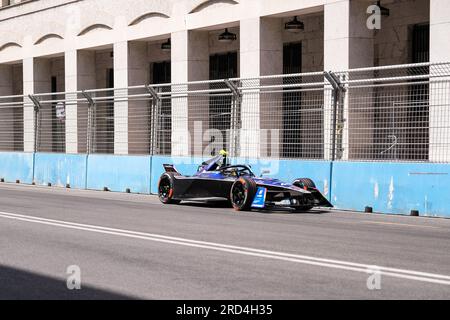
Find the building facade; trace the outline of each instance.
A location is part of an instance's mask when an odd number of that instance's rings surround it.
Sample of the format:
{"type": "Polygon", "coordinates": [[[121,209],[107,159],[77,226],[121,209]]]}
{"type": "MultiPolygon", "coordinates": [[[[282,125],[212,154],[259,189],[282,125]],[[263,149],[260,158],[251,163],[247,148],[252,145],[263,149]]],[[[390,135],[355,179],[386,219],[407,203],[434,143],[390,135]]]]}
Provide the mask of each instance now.
{"type": "MultiPolygon", "coordinates": [[[[72,1],[68,0],[24,1],[2,1],[0,12],[0,95],[24,95],[48,92],[71,92],[88,89],[117,88],[166,82],[179,83],[237,77],[248,78],[287,73],[314,72],[431,61],[438,62],[450,60],[450,50],[445,50],[446,38],[450,32],[450,6],[446,0],[385,0],[380,3],[389,13],[383,12],[380,30],[369,28],[367,22],[371,14],[369,7],[376,2],[363,0],[188,0],[136,0],[132,1],[112,0],[94,0],[72,1]],[[286,26],[295,16],[305,27],[299,32],[290,32],[286,26]],[[237,36],[235,41],[222,43],[218,37],[226,30],[237,36]],[[162,45],[170,39],[171,50],[163,50],[162,45]]],[[[105,148],[105,152],[118,154],[139,153],[139,148],[133,152],[128,143],[134,125],[126,121],[115,122],[114,148],[105,148]]],[[[65,151],[69,153],[84,152],[78,141],[83,138],[76,131],[80,116],[75,106],[67,108],[67,130],[65,138],[65,151]]],[[[24,151],[33,151],[34,138],[28,129],[33,123],[33,116],[24,114],[24,151]]],[[[116,111],[127,113],[127,103],[116,111]]]]}

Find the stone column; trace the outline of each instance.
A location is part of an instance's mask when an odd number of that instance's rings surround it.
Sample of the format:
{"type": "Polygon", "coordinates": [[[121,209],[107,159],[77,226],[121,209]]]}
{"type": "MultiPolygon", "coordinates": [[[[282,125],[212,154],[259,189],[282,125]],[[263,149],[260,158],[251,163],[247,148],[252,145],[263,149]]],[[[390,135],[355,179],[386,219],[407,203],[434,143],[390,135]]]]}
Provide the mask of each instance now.
{"type": "MultiPolygon", "coordinates": [[[[244,80],[244,89],[241,113],[242,127],[240,144],[241,156],[248,158],[257,158],[270,155],[275,156],[271,147],[271,140],[267,141],[269,135],[265,134],[261,137],[261,129],[278,129],[273,127],[273,123],[282,123],[282,115],[281,104],[275,104],[271,106],[266,103],[258,90],[250,89],[261,85],[260,76],[282,74],[283,68],[283,52],[282,23],[280,19],[272,18],[260,18],[259,17],[240,21],[240,71],[242,79],[253,78],[252,80],[244,80]],[[245,89],[246,85],[249,89],[245,89]]],[[[271,96],[271,101],[282,99],[282,97],[275,97],[271,96]]],[[[274,145],[279,145],[279,141],[275,141],[274,145]]]]}
{"type": "MultiPolygon", "coordinates": [[[[129,131],[128,142],[129,146],[127,151],[131,154],[148,154],[150,150],[150,127],[151,115],[150,111],[151,101],[134,101],[132,100],[128,102],[128,127],[129,131]]],[[[148,59],[148,43],[144,41],[136,42],[129,42],[128,47],[129,54],[128,63],[128,86],[137,86],[149,84],[149,75],[150,71],[148,59]]],[[[144,93],[147,91],[143,90],[134,90],[129,92],[129,94],[144,93]]]]}
{"type": "MultiPolygon", "coordinates": [[[[190,152],[189,143],[190,142],[188,124],[188,101],[187,97],[178,97],[174,91],[178,91],[181,92],[187,90],[187,86],[176,85],[172,87],[173,96],[172,103],[172,135],[171,139],[172,143],[172,156],[188,156],[190,152]]],[[[171,58],[171,62],[172,66],[171,71],[171,75],[172,83],[177,84],[181,83],[184,84],[188,81],[189,68],[188,57],[188,35],[189,31],[185,30],[173,33],[172,32],[171,39],[172,43],[171,58]]]]}
{"type": "MultiPolygon", "coordinates": [[[[445,78],[431,79],[430,90],[430,151],[429,159],[433,162],[450,162],[450,77],[445,78]]],[[[450,32],[450,9],[449,2],[445,0],[430,0],[430,63],[450,62],[450,44],[448,40],[450,32]]],[[[432,66],[430,72],[435,73],[449,72],[449,65],[444,66],[432,66]],[[447,70],[438,70],[443,68],[447,70]]]]}
{"type": "MultiPolygon", "coordinates": [[[[114,93],[117,99],[126,99],[128,92],[127,88],[128,86],[128,44],[127,40],[122,42],[114,43],[114,85],[116,89],[114,93]]],[[[128,154],[128,101],[116,101],[114,104],[114,153],[120,155],[124,155],[128,154]]]]}
{"type": "Polygon", "coordinates": [[[188,90],[187,82],[191,81],[208,80],[209,76],[209,57],[208,32],[182,30],[178,32],[172,33],[172,50],[171,54],[172,66],[171,76],[173,84],[179,84],[173,86],[174,96],[172,100],[172,155],[177,156],[188,156],[193,152],[198,155],[203,152],[204,141],[193,140],[194,130],[194,121],[203,121],[203,128],[207,128],[208,113],[198,109],[205,107],[206,100],[203,98],[193,98],[184,96],[183,92],[188,90]]]}
{"type": "MultiPolygon", "coordinates": [[[[79,152],[78,147],[78,104],[75,102],[67,102],[66,105],[66,153],[71,154],[75,154],[79,152]]],[[[78,89],[78,59],[77,50],[73,50],[65,52],[65,92],[76,92],[78,89]]],[[[70,101],[77,98],[77,94],[66,94],[66,99],[70,101]]]]}
{"type": "MultiPolygon", "coordinates": [[[[355,0],[328,0],[324,7],[324,70],[337,72],[344,71],[354,68],[367,67],[372,67],[374,60],[373,37],[373,30],[367,29],[367,8],[369,4],[367,2],[355,0]]],[[[325,113],[324,118],[325,150],[325,159],[331,159],[332,131],[332,95],[331,87],[326,86],[325,95],[325,113]]],[[[348,101],[344,101],[343,115],[344,121],[343,126],[338,130],[341,134],[342,145],[344,149],[341,158],[348,159],[351,146],[351,137],[349,137],[349,126],[351,126],[351,117],[356,116],[361,121],[361,115],[349,114],[348,101]]],[[[364,115],[368,124],[374,121],[370,115],[364,115]]],[[[367,138],[370,139],[371,134],[369,133],[367,138]]],[[[350,92],[345,96],[348,98],[350,92]]],[[[361,139],[361,135],[356,138],[361,139]]]]}
{"type": "Polygon", "coordinates": [[[34,93],[34,58],[25,58],[23,61],[23,91],[25,96],[24,101],[25,104],[24,109],[24,152],[34,152],[35,146],[35,140],[34,121],[35,117],[33,105],[31,101],[27,96],[34,93]]]}

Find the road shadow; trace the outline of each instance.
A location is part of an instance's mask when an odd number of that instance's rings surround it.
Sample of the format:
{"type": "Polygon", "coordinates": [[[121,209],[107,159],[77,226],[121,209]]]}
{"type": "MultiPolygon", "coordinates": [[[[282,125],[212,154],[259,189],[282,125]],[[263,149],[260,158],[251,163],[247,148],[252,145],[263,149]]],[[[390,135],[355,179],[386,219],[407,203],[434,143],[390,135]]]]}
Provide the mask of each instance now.
{"type": "Polygon", "coordinates": [[[263,214],[276,215],[320,215],[329,213],[329,211],[325,210],[318,209],[314,209],[307,211],[294,211],[290,209],[286,209],[280,208],[281,209],[265,210],[253,210],[251,211],[258,212],[263,214]]]}
{"type": "Polygon", "coordinates": [[[217,200],[219,201],[201,201],[197,202],[195,201],[191,201],[181,202],[180,206],[193,207],[213,208],[219,208],[232,209],[232,208],[231,204],[227,201],[223,201],[217,200]]]}
{"type": "Polygon", "coordinates": [[[87,286],[82,286],[81,290],[71,290],[67,289],[66,281],[49,277],[18,269],[4,266],[0,266],[0,300],[132,300],[132,297],[87,286]]]}
{"type": "MultiPolygon", "coordinates": [[[[282,214],[303,215],[317,215],[326,214],[330,212],[329,210],[317,208],[309,211],[300,211],[296,212],[290,209],[278,208],[280,209],[266,210],[261,210],[253,209],[252,212],[258,212],[264,214],[282,214]]],[[[233,210],[231,204],[227,201],[209,201],[205,202],[187,201],[185,202],[181,202],[180,206],[192,207],[207,208],[221,208],[233,210]]]]}

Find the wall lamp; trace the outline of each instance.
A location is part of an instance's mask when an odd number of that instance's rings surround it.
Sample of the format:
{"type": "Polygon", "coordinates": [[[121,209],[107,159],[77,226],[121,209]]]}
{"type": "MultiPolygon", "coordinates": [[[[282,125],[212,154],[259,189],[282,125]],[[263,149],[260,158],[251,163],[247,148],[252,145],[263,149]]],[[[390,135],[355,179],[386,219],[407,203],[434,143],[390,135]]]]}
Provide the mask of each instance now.
{"type": "Polygon", "coordinates": [[[228,27],[227,29],[226,27],[225,32],[224,32],[220,34],[218,40],[221,42],[225,43],[229,43],[237,40],[237,35],[228,31],[228,27]]]}
{"type": "Polygon", "coordinates": [[[377,1],[377,5],[380,9],[381,13],[382,16],[386,16],[386,17],[390,16],[390,9],[387,8],[382,6],[381,4],[381,0],[379,0],[377,1]]]}
{"type": "Polygon", "coordinates": [[[166,42],[162,43],[161,48],[162,51],[166,52],[171,51],[171,39],[169,38],[166,42]]]}
{"type": "Polygon", "coordinates": [[[297,16],[295,16],[292,21],[287,22],[285,25],[285,30],[289,32],[297,33],[303,31],[305,27],[303,22],[299,20],[297,16]]]}

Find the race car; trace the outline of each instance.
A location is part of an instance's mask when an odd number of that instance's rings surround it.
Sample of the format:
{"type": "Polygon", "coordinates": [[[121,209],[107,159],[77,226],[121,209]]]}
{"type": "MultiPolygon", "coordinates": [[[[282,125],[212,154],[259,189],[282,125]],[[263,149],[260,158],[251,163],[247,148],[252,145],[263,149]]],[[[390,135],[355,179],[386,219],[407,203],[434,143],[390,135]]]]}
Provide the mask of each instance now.
{"type": "Polygon", "coordinates": [[[229,165],[225,151],[221,154],[203,163],[199,167],[197,172],[192,176],[183,176],[176,169],[174,165],[163,164],[165,171],[160,178],[158,185],[159,199],[164,204],[178,204],[182,201],[221,199],[229,201],[232,207],[238,211],[248,211],[253,209],[268,210],[287,208],[297,212],[307,211],[317,207],[330,208],[334,206],[320,193],[312,179],[304,178],[297,179],[291,183],[286,183],[276,179],[256,176],[248,165],[229,165]]]}

